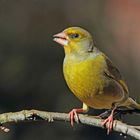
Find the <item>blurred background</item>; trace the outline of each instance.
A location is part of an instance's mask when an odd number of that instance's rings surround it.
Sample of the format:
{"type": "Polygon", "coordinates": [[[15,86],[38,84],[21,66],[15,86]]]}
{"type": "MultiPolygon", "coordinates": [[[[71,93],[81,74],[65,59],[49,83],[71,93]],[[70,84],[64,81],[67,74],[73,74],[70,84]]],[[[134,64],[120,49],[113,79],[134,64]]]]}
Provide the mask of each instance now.
{"type": "MultiPolygon", "coordinates": [[[[131,97],[135,98],[140,103],[139,85],[140,81],[140,31],[140,1],[138,0],[90,0],[60,0],[62,1],[50,0],[0,0],[0,113],[12,111],[19,111],[25,109],[36,109],[49,111],[68,112],[73,108],[82,106],[81,102],[70,92],[63,78],[62,66],[64,55],[63,48],[54,42],[52,36],[57,33],[70,26],[79,26],[84,28],[91,32],[98,48],[107,54],[119,69],[124,76],[129,86],[131,97]]],[[[52,123],[42,122],[36,122],[32,123],[26,123],[8,124],[8,126],[11,130],[8,134],[0,133],[0,140],[28,140],[32,139],[37,140],[54,140],[58,139],[65,140],[63,139],[72,140],[91,140],[96,139],[101,140],[105,139],[110,140],[124,139],[124,137],[119,134],[114,132],[109,135],[106,135],[106,130],[99,128],[86,126],[81,124],[77,125],[73,128],[71,128],[70,124],[66,122],[56,122],[52,123]]],[[[124,116],[123,121],[129,124],[135,124],[140,125],[140,122],[138,116],[132,115],[124,116]]],[[[96,115],[100,112],[91,109],[89,114],[96,115]]],[[[126,139],[130,140],[133,139],[127,136],[126,139]]]]}

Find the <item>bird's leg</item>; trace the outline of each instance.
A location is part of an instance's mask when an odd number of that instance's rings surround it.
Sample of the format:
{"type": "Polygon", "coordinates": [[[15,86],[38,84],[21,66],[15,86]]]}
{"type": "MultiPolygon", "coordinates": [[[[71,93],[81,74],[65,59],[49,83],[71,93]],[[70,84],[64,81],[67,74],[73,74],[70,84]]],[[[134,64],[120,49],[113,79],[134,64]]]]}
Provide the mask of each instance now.
{"type": "Polygon", "coordinates": [[[72,128],[74,124],[74,117],[75,119],[75,120],[78,124],[79,122],[78,112],[79,113],[84,113],[88,111],[89,110],[88,106],[84,103],[83,102],[83,107],[82,108],[72,109],[73,110],[69,112],[69,115],[72,128]]]}
{"type": "Polygon", "coordinates": [[[112,131],[113,125],[113,118],[114,112],[116,108],[117,107],[114,107],[111,112],[111,113],[108,117],[108,118],[104,120],[103,125],[107,125],[105,124],[108,123],[107,130],[107,134],[108,134],[112,131]]]}

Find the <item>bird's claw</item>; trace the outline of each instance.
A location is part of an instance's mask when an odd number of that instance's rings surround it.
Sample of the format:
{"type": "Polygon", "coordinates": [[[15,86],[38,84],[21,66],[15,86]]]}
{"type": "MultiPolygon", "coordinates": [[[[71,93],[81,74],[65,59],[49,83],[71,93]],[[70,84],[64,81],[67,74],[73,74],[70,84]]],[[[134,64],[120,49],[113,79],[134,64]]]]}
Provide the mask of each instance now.
{"type": "Polygon", "coordinates": [[[113,125],[113,115],[111,114],[108,118],[104,120],[103,125],[105,125],[108,123],[107,127],[106,125],[107,128],[107,134],[108,134],[112,131],[113,125]]]}
{"type": "Polygon", "coordinates": [[[79,123],[79,119],[77,111],[77,109],[72,109],[74,110],[70,111],[69,115],[72,128],[74,125],[74,118],[76,122],[79,123]]]}

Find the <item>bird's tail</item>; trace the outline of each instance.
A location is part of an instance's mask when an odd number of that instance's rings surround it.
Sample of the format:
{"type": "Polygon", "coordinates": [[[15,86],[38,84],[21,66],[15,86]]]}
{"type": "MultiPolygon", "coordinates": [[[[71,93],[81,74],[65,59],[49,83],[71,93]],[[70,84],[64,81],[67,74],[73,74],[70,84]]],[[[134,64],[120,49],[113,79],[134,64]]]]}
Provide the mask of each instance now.
{"type": "Polygon", "coordinates": [[[135,109],[140,110],[140,103],[139,105],[136,101],[129,97],[124,103],[123,106],[127,107],[129,109],[135,109]]]}

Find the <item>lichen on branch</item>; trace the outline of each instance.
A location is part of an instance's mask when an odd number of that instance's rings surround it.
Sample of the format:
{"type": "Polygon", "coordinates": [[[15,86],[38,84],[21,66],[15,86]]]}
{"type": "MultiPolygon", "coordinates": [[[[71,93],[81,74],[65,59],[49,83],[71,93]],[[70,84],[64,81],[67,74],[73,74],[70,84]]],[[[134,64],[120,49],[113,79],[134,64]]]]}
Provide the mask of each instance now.
{"type": "MultiPolygon", "coordinates": [[[[70,121],[69,119],[69,115],[65,113],[49,112],[45,111],[33,110],[24,110],[22,111],[16,112],[12,112],[0,114],[0,121],[1,127],[0,127],[4,132],[8,132],[10,130],[2,125],[6,124],[5,123],[27,121],[41,121],[39,120],[51,122],[56,121],[70,121]]],[[[140,140],[140,126],[135,126],[126,124],[121,122],[117,120],[115,120],[113,124],[113,131],[119,132],[125,134],[125,135],[129,135],[136,139],[140,140]]],[[[83,115],[84,114],[79,114],[79,117],[80,123],[87,125],[99,127],[104,129],[105,127],[102,125],[103,119],[98,119],[93,116],[83,115]]],[[[109,123],[105,124],[108,125],[108,124],[109,123]]]]}

